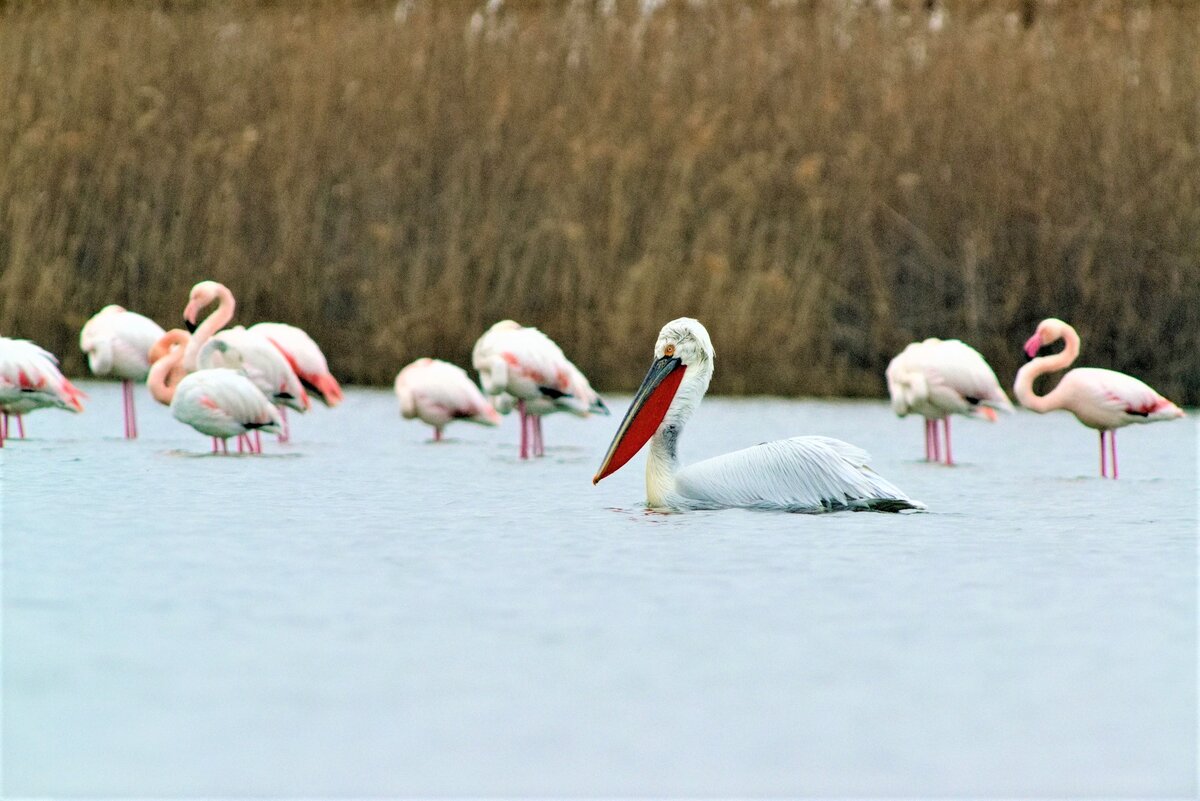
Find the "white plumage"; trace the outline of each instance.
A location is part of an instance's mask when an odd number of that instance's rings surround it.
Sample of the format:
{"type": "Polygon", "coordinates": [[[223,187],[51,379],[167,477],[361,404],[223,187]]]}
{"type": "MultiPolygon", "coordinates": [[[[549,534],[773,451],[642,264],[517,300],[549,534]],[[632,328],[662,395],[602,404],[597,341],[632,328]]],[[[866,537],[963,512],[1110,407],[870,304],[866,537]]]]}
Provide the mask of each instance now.
{"type": "Polygon", "coordinates": [[[302,329],[285,323],[261,322],[248,327],[247,331],[265,336],[284,356],[304,387],[328,406],[335,406],[343,400],[343,394],[339,384],[330,372],[325,355],[315,341],[302,329]]]}
{"type": "Polygon", "coordinates": [[[94,375],[102,377],[111,376],[124,380],[143,381],[147,376],[150,364],[148,356],[150,349],[165,333],[161,326],[143,315],[128,311],[117,305],[107,305],[85,323],[80,334],[80,346],[88,358],[89,368],[94,375]]]}
{"type": "Polygon", "coordinates": [[[281,424],[279,412],[249,378],[237,371],[225,368],[209,368],[189,374],[178,383],[170,406],[173,416],[178,420],[209,436],[224,439],[257,430],[277,433],[281,424]]]}
{"type": "Polygon", "coordinates": [[[65,378],[59,369],[57,358],[46,350],[27,340],[0,337],[0,411],[13,414],[20,414],[40,408],[58,408],[78,413],[83,410],[81,400],[86,396],[65,378]]]}
{"type": "Polygon", "coordinates": [[[926,460],[937,461],[942,448],[936,422],[942,421],[945,434],[945,463],[952,464],[949,415],[956,414],[995,421],[995,410],[1012,412],[1012,405],[999,383],[992,369],[977,351],[959,340],[928,339],[909,345],[889,363],[885,374],[893,410],[901,417],[914,413],[925,417],[926,460]]]}
{"type": "Polygon", "coordinates": [[[559,346],[538,329],[523,326],[509,319],[495,324],[477,340],[473,350],[472,364],[479,373],[481,386],[499,412],[506,413],[515,406],[520,413],[522,429],[521,454],[524,459],[527,449],[527,427],[531,429],[533,455],[543,455],[540,416],[563,410],[583,418],[595,413],[608,415],[608,409],[583,374],[565,355],[559,346]]]}
{"type": "Polygon", "coordinates": [[[654,351],[654,361],[618,431],[594,480],[599,481],[625,464],[648,440],[651,444],[646,471],[647,504],[652,508],[677,511],[696,509],[745,508],[798,512],[817,512],[847,510],[899,511],[924,508],[867,466],[868,455],[856,446],[822,436],[798,437],[766,443],[679,468],[676,448],[683,428],[707,390],[714,368],[715,351],[705,327],[693,318],[681,318],[668,323],[661,331],[654,351]]]}
{"type": "Polygon", "coordinates": [[[394,385],[402,416],[407,419],[418,418],[435,429],[435,439],[441,439],[443,428],[452,421],[463,420],[489,426],[499,425],[500,417],[463,369],[441,360],[421,358],[408,365],[398,373],[394,385]]]}
{"type": "Polygon", "coordinates": [[[310,401],[298,377],[278,348],[260,333],[253,332],[241,326],[218,331],[201,348],[197,357],[197,365],[201,368],[228,368],[242,371],[263,394],[274,403],[281,404],[302,412],[310,408],[310,401]]]}

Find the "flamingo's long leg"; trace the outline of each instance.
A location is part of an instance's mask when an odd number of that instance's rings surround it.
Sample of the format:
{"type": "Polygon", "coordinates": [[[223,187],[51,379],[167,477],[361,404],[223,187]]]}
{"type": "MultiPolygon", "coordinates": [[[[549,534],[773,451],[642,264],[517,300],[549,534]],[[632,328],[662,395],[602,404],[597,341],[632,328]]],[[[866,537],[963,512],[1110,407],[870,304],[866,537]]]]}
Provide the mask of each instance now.
{"type": "Polygon", "coordinates": [[[135,388],[132,381],[127,381],[129,398],[129,411],[130,427],[132,434],[132,438],[135,439],[139,436],[136,417],[135,392],[135,388]]]}
{"type": "Polygon", "coordinates": [[[520,437],[520,460],[528,459],[527,427],[526,422],[526,414],[524,401],[518,401],[518,408],[521,432],[520,437]]]}
{"type": "Polygon", "coordinates": [[[1116,433],[1115,429],[1109,432],[1111,452],[1112,478],[1114,480],[1118,478],[1118,465],[1117,456],[1116,433]]]}
{"type": "Polygon", "coordinates": [[[254,440],[255,448],[253,452],[261,454],[262,452],[262,447],[261,434],[259,430],[255,428],[254,433],[254,440]]]}
{"type": "Polygon", "coordinates": [[[20,439],[24,440],[26,438],[23,421],[23,414],[19,413],[16,416],[18,428],[19,435],[20,439]]]}
{"type": "Polygon", "coordinates": [[[221,439],[222,450],[224,455],[228,455],[228,442],[226,437],[221,439]]]}
{"type": "Polygon", "coordinates": [[[212,453],[214,454],[218,453],[219,447],[218,442],[218,438],[214,436],[212,439],[212,453]]]}
{"type": "Polygon", "coordinates": [[[281,419],[282,423],[282,431],[278,438],[278,442],[283,443],[290,442],[290,429],[286,407],[280,406],[281,419]]]}
{"type": "Polygon", "coordinates": [[[930,430],[931,422],[928,418],[924,418],[925,458],[926,462],[931,461],[932,457],[931,439],[930,430]]]}
{"type": "Polygon", "coordinates": [[[442,431],[441,427],[434,426],[434,441],[439,443],[442,439],[442,431]]]}
{"type": "Polygon", "coordinates": [[[1106,444],[1105,440],[1106,432],[1102,430],[1099,432],[1100,444],[1100,475],[1102,478],[1107,477],[1106,456],[1106,444]]]}
{"type": "Polygon", "coordinates": [[[950,417],[946,416],[943,420],[945,431],[945,449],[946,455],[945,464],[952,467],[954,463],[952,457],[951,450],[950,417]]]}
{"type": "Polygon", "coordinates": [[[543,431],[542,424],[542,417],[539,415],[537,422],[538,442],[539,456],[545,456],[543,431]]]}
{"type": "Polygon", "coordinates": [[[931,423],[933,458],[934,463],[940,462],[941,458],[940,438],[938,430],[937,421],[934,419],[931,423]]]}

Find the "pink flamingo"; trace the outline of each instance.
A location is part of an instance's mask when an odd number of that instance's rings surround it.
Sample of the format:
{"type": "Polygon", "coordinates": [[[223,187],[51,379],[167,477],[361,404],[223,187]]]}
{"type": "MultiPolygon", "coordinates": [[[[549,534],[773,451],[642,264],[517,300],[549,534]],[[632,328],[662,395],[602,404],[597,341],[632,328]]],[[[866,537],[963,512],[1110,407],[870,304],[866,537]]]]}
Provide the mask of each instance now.
{"type": "Polygon", "coordinates": [[[122,381],[126,440],[138,438],[134,401],[133,382],[145,381],[150,365],[148,354],[150,347],[163,336],[164,331],[158,324],[142,315],[128,311],[117,305],[107,305],[84,325],[80,335],[80,347],[87,355],[91,372],[97,376],[115,376],[122,381]]]}
{"type": "Polygon", "coordinates": [[[406,419],[418,418],[434,428],[434,441],[441,441],[444,427],[452,421],[463,420],[489,426],[497,426],[500,422],[499,415],[462,368],[441,360],[421,358],[403,368],[396,377],[394,386],[402,416],[406,419]]]}
{"type": "MultiPolygon", "coordinates": [[[[189,372],[201,368],[226,367],[242,371],[275,405],[288,406],[300,412],[308,411],[311,404],[298,376],[279,349],[264,335],[239,326],[229,329],[221,330],[232,318],[236,304],[232,293],[225,285],[212,281],[202,281],[192,288],[184,315],[185,322],[194,335],[184,352],[183,365],[189,372]],[[219,305],[198,327],[196,323],[199,312],[214,301],[219,305]]],[[[261,451],[261,440],[256,431],[255,440],[261,451]]]]}
{"type": "Polygon", "coordinates": [[[889,363],[886,376],[892,409],[902,418],[911,412],[925,417],[925,445],[927,461],[939,461],[940,449],[937,422],[942,420],[945,432],[945,465],[953,465],[950,435],[950,415],[955,414],[996,421],[996,410],[1012,412],[1012,405],[1002,389],[992,369],[977,351],[959,340],[930,339],[910,344],[889,363]]]}
{"type": "MultiPolygon", "coordinates": [[[[146,384],[155,400],[169,404],[175,418],[212,437],[212,453],[228,453],[227,438],[237,435],[239,454],[243,449],[243,443],[250,445],[249,433],[264,430],[269,432],[278,431],[280,420],[278,411],[249,379],[239,372],[225,368],[202,369],[191,373],[183,373],[181,365],[189,338],[186,332],[176,329],[166,333],[155,347],[157,352],[165,352],[150,368],[146,384]]],[[[251,446],[250,453],[262,452],[251,446]]]]}
{"type": "Polygon", "coordinates": [[[479,373],[483,391],[490,396],[497,411],[507,413],[515,404],[521,420],[520,459],[544,455],[541,417],[562,410],[583,418],[595,413],[606,415],[610,412],[580,370],[566,358],[559,346],[538,329],[522,326],[510,319],[495,324],[477,340],[473,350],[473,365],[479,373]]]}
{"type": "MultiPolygon", "coordinates": [[[[265,336],[283,355],[306,389],[328,407],[332,408],[343,400],[343,393],[338,382],[330,372],[325,355],[313,339],[302,329],[288,324],[272,322],[262,322],[250,326],[248,330],[265,336]]],[[[283,423],[283,432],[280,437],[281,443],[289,440],[289,432],[286,407],[280,406],[283,423]]]]}
{"type": "Polygon", "coordinates": [[[0,447],[8,434],[9,416],[15,414],[20,438],[25,439],[23,415],[39,408],[58,408],[73,412],[83,412],[82,400],[87,396],[65,378],[59,369],[56,357],[30,341],[0,337],[0,410],[3,414],[0,424],[0,447]]]}
{"type": "Polygon", "coordinates": [[[1066,373],[1052,391],[1043,397],[1034,393],[1033,385],[1038,375],[1068,368],[1079,355],[1080,339],[1073,327],[1059,319],[1049,318],[1042,321],[1023,347],[1031,360],[1018,371],[1013,391],[1020,404],[1038,413],[1062,409],[1070,411],[1085,426],[1100,430],[1100,475],[1107,478],[1105,439],[1110,434],[1112,479],[1118,478],[1116,429],[1132,423],[1147,423],[1184,417],[1183,411],[1140,380],[1119,372],[1097,368],[1076,368],[1066,373]],[[1056,354],[1038,357],[1038,350],[1060,339],[1066,340],[1064,349],[1056,354]]]}

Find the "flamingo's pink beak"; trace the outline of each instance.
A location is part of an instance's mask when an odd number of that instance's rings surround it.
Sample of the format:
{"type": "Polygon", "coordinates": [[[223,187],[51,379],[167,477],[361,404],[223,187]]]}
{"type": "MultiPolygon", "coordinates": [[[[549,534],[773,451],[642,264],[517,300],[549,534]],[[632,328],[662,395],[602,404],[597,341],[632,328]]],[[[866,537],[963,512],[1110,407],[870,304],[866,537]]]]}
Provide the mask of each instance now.
{"type": "Polygon", "coordinates": [[[1024,350],[1027,356],[1031,359],[1036,357],[1039,351],[1042,346],[1042,342],[1040,333],[1036,333],[1028,339],[1024,346],[1024,350]]]}
{"type": "Polygon", "coordinates": [[[599,469],[593,479],[593,485],[619,469],[635,455],[653,435],[663,420],[678,390],[686,369],[679,358],[665,355],[652,364],[633,400],[619,428],[599,469]]]}

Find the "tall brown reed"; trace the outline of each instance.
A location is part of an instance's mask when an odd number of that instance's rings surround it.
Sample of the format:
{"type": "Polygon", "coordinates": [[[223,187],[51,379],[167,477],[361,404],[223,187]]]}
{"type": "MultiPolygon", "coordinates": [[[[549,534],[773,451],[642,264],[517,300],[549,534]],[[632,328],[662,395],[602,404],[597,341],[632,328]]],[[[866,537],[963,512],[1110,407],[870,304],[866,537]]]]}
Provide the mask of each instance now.
{"type": "Polygon", "coordinates": [[[411,358],[430,354],[466,363],[473,340],[490,323],[505,316],[546,329],[603,389],[631,388],[640,376],[658,326],[677,315],[697,316],[710,328],[718,349],[717,392],[879,395],[886,361],[908,341],[927,336],[962,337],[983,351],[1006,382],[1020,361],[1020,345],[1043,315],[1063,316],[1081,329],[1086,363],[1134,372],[1182,402],[1200,403],[1200,87],[1200,10],[1190,5],[1057,4],[1026,31],[1005,4],[955,6],[939,32],[919,12],[855,10],[847,3],[671,5],[646,17],[629,3],[511,3],[495,11],[446,3],[96,3],[8,4],[0,15],[0,333],[33,338],[61,354],[69,371],[84,371],[74,338],[85,318],[114,301],[175,325],[192,282],[210,277],[230,284],[240,300],[239,321],[278,319],[304,326],[321,342],[341,378],[382,383],[411,358]]]}

